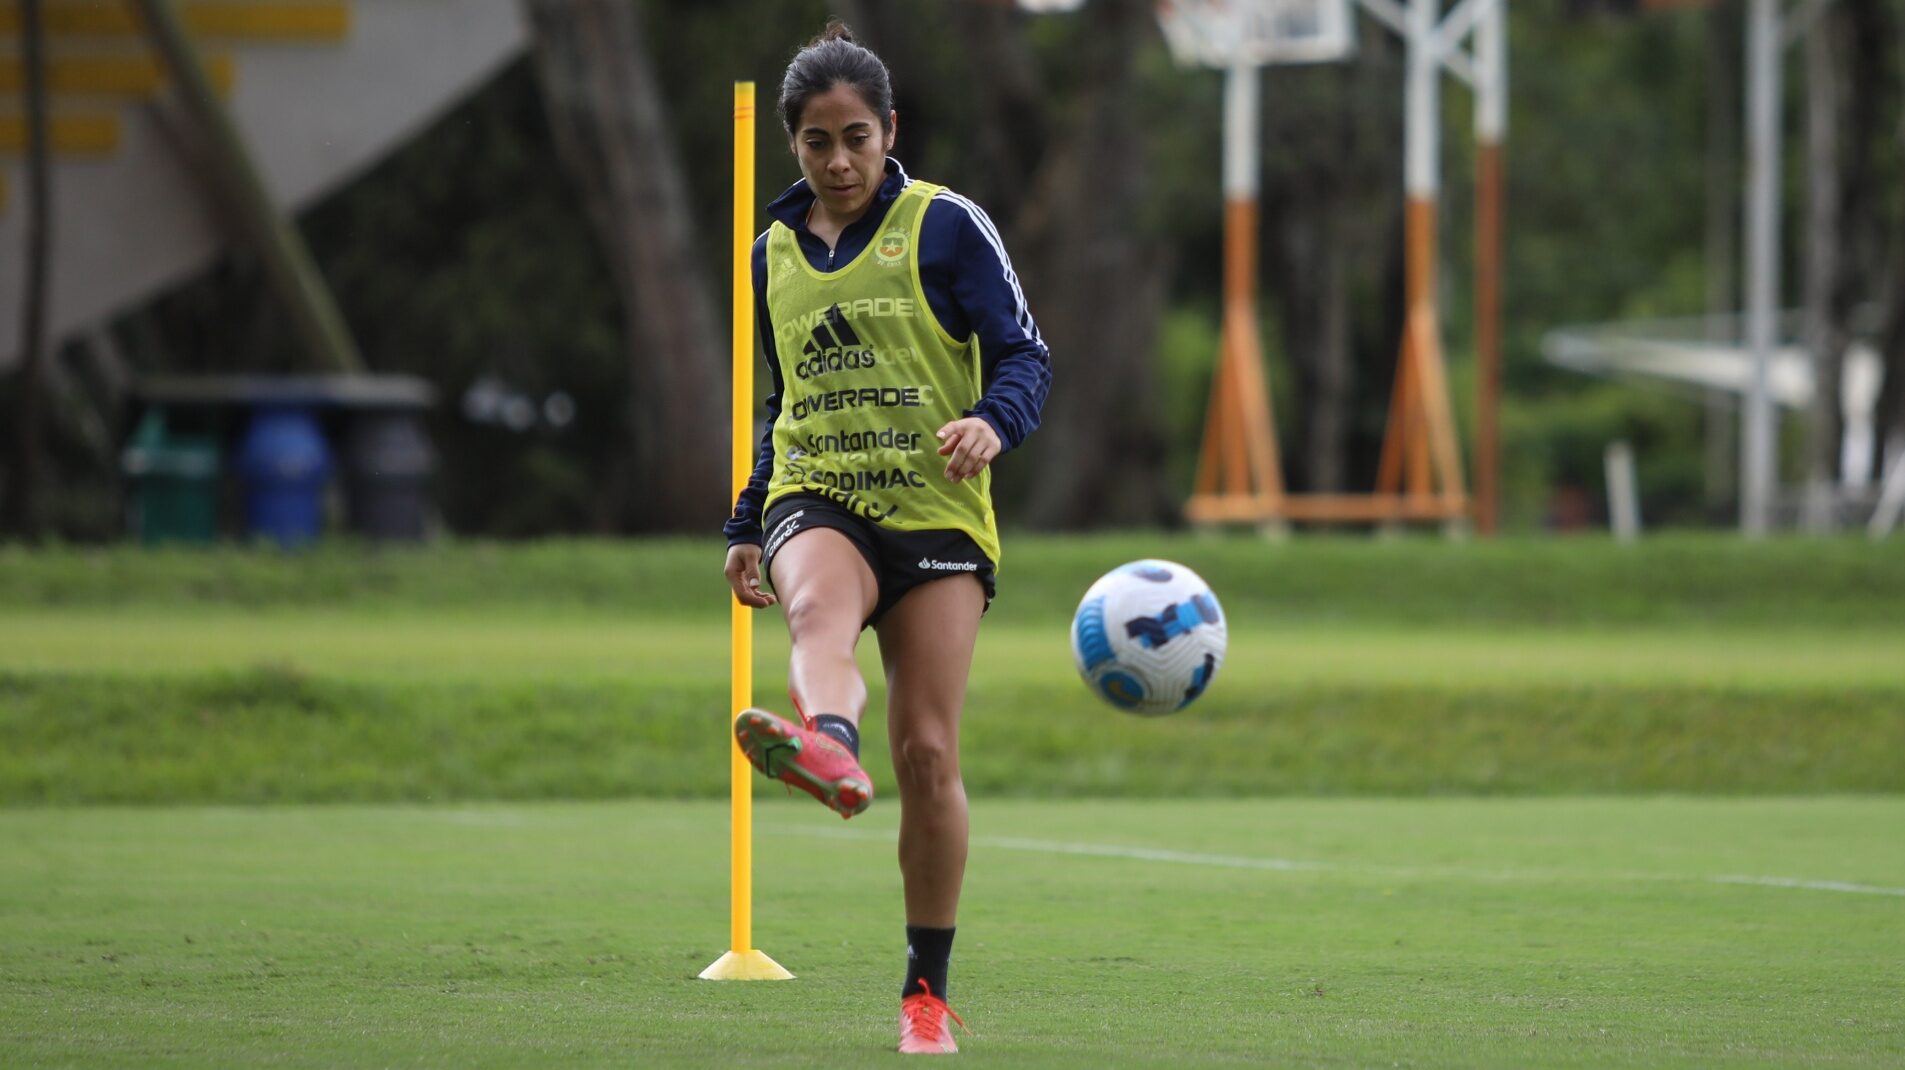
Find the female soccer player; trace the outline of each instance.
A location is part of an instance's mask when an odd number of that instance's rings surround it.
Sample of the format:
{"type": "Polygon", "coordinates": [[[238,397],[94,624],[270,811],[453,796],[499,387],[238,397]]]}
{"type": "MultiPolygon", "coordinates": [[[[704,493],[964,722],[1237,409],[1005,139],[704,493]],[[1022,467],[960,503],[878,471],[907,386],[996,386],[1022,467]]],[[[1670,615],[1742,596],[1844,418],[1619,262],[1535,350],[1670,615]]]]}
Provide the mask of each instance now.
{"type": "Polygon", "coordinates": [[[756,468],[727,525],[726,575],[739,601],[754,608],[782,604],[792,643],[790,690],[800,723],[751,708],[735,721],[736,739],[754,766],[851,818],[872,803],[873,786],[858,761],[859,725],[868,695],[853,655],[862,630],[875,629],[887,680],[890,751],[900,795],[899,858],[904,888],[908,961],[900,1014],[901,1053],[956,1052],[947,1018],[947,969],[967,854],[968,812],[958,761],[958,728],[980,618],[994,594],[999,544],[989,492],[991,463],[1034,431],[1050,383],[1049,358],[993,223],[976,205],[944,188],[910,178],[890,156],[897,128],[887,68],[837,20],[793,58],[783,79],[778,106],[803,178],[768,206],[773,222],[753,247],[753,287],[773,387],[756,468]]]}

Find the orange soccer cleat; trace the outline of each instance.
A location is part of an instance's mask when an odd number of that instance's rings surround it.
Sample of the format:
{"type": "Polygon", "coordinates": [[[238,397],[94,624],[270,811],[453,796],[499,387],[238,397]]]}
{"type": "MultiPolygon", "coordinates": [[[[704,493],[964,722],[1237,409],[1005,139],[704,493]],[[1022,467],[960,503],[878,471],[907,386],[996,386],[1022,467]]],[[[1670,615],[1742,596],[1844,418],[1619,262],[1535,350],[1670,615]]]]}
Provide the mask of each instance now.
{"type": "Polygon", "coordinates": [[[930,986],[922,979],[920,983],[922,991],[904,997],[901,1004],[899,1052],[903,1054],[949,1054],[958,1052],[958,1048],[946,1019],[950,1018],[965,1030],[965,1023],[943,1000],[931,992],[930,986]]]}
{"type": "Polygon", "coordinates": [[[734,727],[736,739],[751,764],[762,773],[807,792],[846,819],[866,810],[874,797],[870,779],[851,752],[837,740],[813,729],[809,723],[797,725],[765,710],[750,708],[738,714],[734,727]]]}

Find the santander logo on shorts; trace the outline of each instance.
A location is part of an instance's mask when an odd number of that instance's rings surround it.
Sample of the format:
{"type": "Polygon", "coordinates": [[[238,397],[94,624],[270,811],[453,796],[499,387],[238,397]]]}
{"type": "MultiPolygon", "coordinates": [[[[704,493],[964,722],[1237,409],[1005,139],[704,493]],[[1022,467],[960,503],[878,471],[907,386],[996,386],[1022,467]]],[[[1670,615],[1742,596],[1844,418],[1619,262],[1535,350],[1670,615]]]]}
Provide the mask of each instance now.
{"type": "Polygon", "coordinates": [[[941,561],[928,558],[922,558],[917,567],[922,570],[955,571],[977,572],[980,566],[975,562],[963,562],[941,561]]]}

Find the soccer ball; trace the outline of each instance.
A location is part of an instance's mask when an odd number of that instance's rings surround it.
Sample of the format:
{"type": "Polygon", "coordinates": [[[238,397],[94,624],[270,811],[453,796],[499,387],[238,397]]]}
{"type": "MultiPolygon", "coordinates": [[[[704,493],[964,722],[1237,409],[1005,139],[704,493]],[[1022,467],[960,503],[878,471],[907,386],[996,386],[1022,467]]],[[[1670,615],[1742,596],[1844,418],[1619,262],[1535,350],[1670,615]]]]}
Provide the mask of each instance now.
{"type": "Polygon", "coordinates": [[[1082,679],[1093,692],[1120,710],[1140,716],[1161,716],[1182,709],[1205,692],[1222,663],[1227,643],[1226,622],[1218,601],[1206,583],[1193,570],[1173,562],[1148,559],[1128,563],[1103,576],[1087,590],[1075,614],[1071,634],[1075,662],[1082,679]]]}

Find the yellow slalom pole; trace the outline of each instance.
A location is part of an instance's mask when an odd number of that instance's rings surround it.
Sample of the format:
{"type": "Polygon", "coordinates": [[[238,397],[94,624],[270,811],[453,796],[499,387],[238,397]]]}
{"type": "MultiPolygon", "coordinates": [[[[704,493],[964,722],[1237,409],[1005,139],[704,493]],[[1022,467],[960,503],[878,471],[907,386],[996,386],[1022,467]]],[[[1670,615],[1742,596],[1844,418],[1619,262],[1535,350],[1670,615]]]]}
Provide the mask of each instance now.
{"type": "MultiPolygon", "coordinates": [[[[731,804],[731,910],[729,951],[698,975],[703,979],[726,980],[791,979],[793,975],[751,944],[751,834],[753,771],[731,735],[734,718],[752,704],[752,611],[737,600],[731,600],[731,694],[723,730],[730,740],[731,804]]],[[[755,84],[738,81],[735,85],[731,340],[732,366],[732,499],[744,489],[753,464],[753,374],[754,325],[749,258],[753,239],[755,156],[755,84]]]]}

